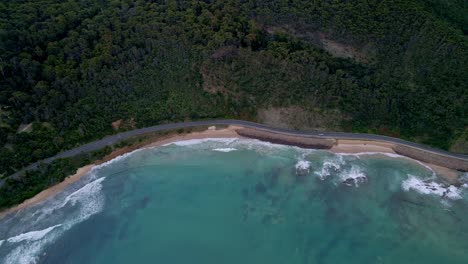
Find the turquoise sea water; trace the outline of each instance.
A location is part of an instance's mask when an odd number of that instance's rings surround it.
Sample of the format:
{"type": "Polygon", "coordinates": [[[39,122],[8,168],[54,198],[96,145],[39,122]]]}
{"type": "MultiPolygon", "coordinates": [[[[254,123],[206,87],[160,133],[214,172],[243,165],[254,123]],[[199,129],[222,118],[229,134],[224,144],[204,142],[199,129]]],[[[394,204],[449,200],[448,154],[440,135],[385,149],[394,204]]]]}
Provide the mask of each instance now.
{"type": "Polygon", "coordinates": [[[446,185],[428,168],[412,160],[380,154],[341,155],[319,150],[309,150],[248,140],[212,139],[187,141],[152,149],[140,150],[100,166],[55,196],[39,204],[0,220],[0,263],[237,263],[464,263],[468,263],[468,186],[455,187],[446,185]]]}

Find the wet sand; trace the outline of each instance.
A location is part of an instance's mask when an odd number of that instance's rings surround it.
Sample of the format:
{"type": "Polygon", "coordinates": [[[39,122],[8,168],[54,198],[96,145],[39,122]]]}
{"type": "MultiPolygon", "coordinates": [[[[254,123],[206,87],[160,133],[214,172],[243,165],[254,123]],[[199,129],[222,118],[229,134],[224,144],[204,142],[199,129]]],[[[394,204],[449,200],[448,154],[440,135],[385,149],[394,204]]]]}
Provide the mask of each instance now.
{"type": "Polygon", "coordinates": [[[33,197],[28,199],[17,205],[0,212],[0,218],[7,214],[11,213],[16,212],[30,206],[40,202],[56,194],[62,190],[70,184],[75,182],[88,173],[96,165],[91,164],[85,166],[78,169],[76,173],[65,178],[65,180],[44,190],[37,194],[33,197]]]}
{"type": "MultiPolygon", "coordinates": [[[[337,144],[333,146],[330,150],[335,153],[354,153],[375,152],[379,152],[397,154],[393,149],[395,146],[395,144],[382,142],[373,141],[353,140],[337,140],[337,144]]],[[[434,172],[445,180],[450,184],[457,184],[460,173],[455,170],[440,166],[432,164],[419,161],[423,164],[431,168],[434,172]]]]}
{"type": "Polygon", "coordinates": [[[178,134],[162,136],[152,140],[149,142],[144,142],[140,144],[136,144],[132,146],[128,146],[117,149],[107,155],[102,159],[92,164],[87,165],[78,169],[76,173],[65,178],[65,180],[42,191],[33,197],[24,201],[20,204],[0,212],[0,218],[6,215],[20,210],[45,200],[63,190],[66,186],[79,180],[83,176],[90,172],[94,166],[101,164],[122,155],[138,149],[155,147],[174,142],[193,139],[216,138],[241,138],[236,132],[235,130],[240,128],[235,126],[230,126],[223,129],[216,129],[212,127],[204,131],[198,132],[192,132],[185,134],[178,134]]]}

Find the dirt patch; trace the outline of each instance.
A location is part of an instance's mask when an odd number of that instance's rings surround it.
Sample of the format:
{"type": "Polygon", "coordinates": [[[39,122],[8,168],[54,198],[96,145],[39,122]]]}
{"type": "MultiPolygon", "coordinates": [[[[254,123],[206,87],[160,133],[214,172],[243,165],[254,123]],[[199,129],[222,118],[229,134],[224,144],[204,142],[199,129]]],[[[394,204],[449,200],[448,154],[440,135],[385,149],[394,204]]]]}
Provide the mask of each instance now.
{"type": "Polygon", "coordinates": [[[17,130],[17,133],[21,133],[24,132],[28,133],[32,131],[33,127],[32,129],[32,123],[28,123],[30,124],[20,124],[20,125],[17,130]]]}
{"type": "Polygon", "coordinates": [[[333,56],[341,58],[351,58],[363,63],[368,63],[369,61],[367,55],[362,52],[356,48],[352,46],[341,43],[340,43],[329,38],[324,34],[322,33],[318,33],[319,39],[321,43],[323,48],[333,56]]]}
{"type": "Polygon", "coordinates": [[[327,130],[338,131],[342,131],[341,122],[345,117],[337,110],[324,110],[320,109],[314,110],[306,110],[298,106],[292,106],[290,107],[277,107],[263,108],[258,110],[257,119],[261,123],[276,127],[300,130],[309,131],[323,131],[327,130]]]}
{"type": "Polygon", "coordinates": [[[118,130],[120,129],[125,130],[131,130],[136,128],[136,123],[133,118],[125,120],[123,119],[121,119],[117,120],[111,123],[113,129],[117,131],[118,130]]]}
{"type": "Polygon", "coordinates": [[[123,120],[122,119],[118,119],[120,120],[117,120],[113,122],[111,123],[113,124],[111,124],[114,130],[118,130],[119,129],[121,124],[123,120]]]}
{"type": "Polygon", "coordinates": [[[238,55],[238,48],[234,46],[225,46],[216,50],[211,56],[212,59],[217,59],[215,60],[230,58],[238,55]]]}
{"type": "Polygon", "coordinates": [[[370,42],[362,45],[354,45],[336,40],[329,35],[320,31],[306,30],[299,30],[289,25],[283,25],[281,26],[266,26],[265,29],[269,34],[273,34],[282,33],[292,35],[297,38],[302,39],[310,43],[316,47],[324,50],[331,54],[332,56],[340,58],[347,58],[355,60],[362,63],[369,63],[375,52],[370,42]]]}
{"type": "Polygon", "coordinates": [[[209,93],[215,94],[218,93],[238,99],[240,97],[240,93],[239,93],[235,83],[231,83],[232,87],[226,87],[226,80],[229,80],[229,76],[225,76],[230,73],[228,72],[221,71],[217,69],[217,64],[214,59],[209,59],[211,60],[206,61],[201,65],[200,70],[201,75],[203,80],[202,85],[203,90],[209,93]]]}
{"type": "Polygon", "coordinates": [[[468,127],[463,134],[457,139],[454,142],[451,146],[449,150],[452,152],[455,152],[468,154],[468,127]]]}

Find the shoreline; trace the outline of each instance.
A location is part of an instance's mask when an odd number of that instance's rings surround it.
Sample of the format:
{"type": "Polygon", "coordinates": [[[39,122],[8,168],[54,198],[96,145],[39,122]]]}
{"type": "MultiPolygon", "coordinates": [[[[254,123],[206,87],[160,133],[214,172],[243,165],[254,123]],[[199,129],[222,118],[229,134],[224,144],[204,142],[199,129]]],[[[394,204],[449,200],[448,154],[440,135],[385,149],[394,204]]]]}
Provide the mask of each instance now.
{"type": "MultiPolygon", "coordinates": [[[[150,139],[149,142],[145,142],[119,148],[113,151],[100,160],[77,169],[76,173],[65,178],[65,180],[44,190],[32,197],[15,206],[6,209],[0,212],[0,219],[9,214],[17,212],[41,202],[58,193],[70,184],[74,183],[84,176],[88,174],[94,167],[111,160],[117,157],[139,149],[144,149],[153,148],[180,141],[196,139],[215,138],[251,138],[242,135],[238,131],[245,129],[244,127],[231,125],[225,128],[217,129],[214,125],[205,130],[190,132],[183,134],[171,134],[150,139]]],[[[395,154],[415,161],[421,163],[421,165],[426,166],[450,184],[456,184],[459,174],[456,170],[424,162],[398,153],[394,151],[395,144],[384,142],[360,140],[339,139],[328,149],[323,149],[337,154],[376,153],[384,153],[395,154]]],[[[293,145],[295,144],[280,143],[284,145],[293,145]]]]}
{"type": "Polygon", "coordinates": [[[210,127],[206,130],[199,132],[191,132],[184,134],[176,134],[161,136],[148,142],[141,144],[136,144],[132,146],[127,146],[116,149],[101,159],[91,164],[86,165],[77,169],[76,173],[68,176],[61,182],[45,189],[31,198],[30,198],[15,206],[0,211],[0,219],[9,214],[14,213],[44,201],[60,192],[69,185],[77,181],[91,171],[94,167],[123,155],[139,149],[145,149],[152,148],[175,142],[193,139],[216,138],[243,138],[236,133],[236,130],[241,127],[233,126],[229,126],[229,127],[217,130],[210,127]]]}
{"type": "Polygon", "coordinates": [[[329,151],[337,154],[342,153],[350,154],[375,152],[378,153],[386,153],[393,154],[407,158],[416,162],[421,163],[421,165],[426,166],[449,183],[450,184],[456,184],[458,181],[459,173],[455,170],[437,165],[425,162],[409,157],[400,154],[394,151],[395,145],[391,143],[371,141],[357,140],[337,140],[337,144],[332,147],[329,151]]]}
{"type": "Polygon", "coordinates": [[[77,169],[75,174],[68,176],[61,182],[46,189],[45,189],[31,198],[27,199],[21,203],[12,207],[6,209],[0,212],[0,219],[9,214],[17,212],[21,210],[39,203],[56,194],[63,190],[67,186],[77,181],[83,176],[92,170],[95,166],[95,164],[90,164],[77,169]]]}

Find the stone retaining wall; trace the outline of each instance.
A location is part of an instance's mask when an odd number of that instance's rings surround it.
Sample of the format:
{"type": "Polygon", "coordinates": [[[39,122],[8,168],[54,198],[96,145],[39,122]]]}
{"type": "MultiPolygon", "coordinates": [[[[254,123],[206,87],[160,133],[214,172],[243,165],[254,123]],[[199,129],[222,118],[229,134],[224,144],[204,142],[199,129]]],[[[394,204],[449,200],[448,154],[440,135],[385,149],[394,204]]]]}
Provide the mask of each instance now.
{"type": "Polygon", "coordinates": [[[399,154],[424,162],[456,170],[463,171],[468,171],[468,161],[454,157],[449,157],[439,154],[422,150],[407,146],[397,144],[393,148],[394,151],[399,154]]]}
{"type": "MultiPolygon", "coordinates": [[[[273,143],[297,146],[302,148],[323,149],[330,149],[336,144],[337,140],[335,139],[329,139],[309,137],[304,137],[271,132],[248,128],[235,129],[239,135],[244,137],[257,139],[273,143]]],[[[392,143],[393,144],[392,148],[396,153],[413,159],[432,164],[460,171],[468,171],[468,161],[460,158],[451,157],[403,145],[392,143]]]]}
{"type": "Polygon", "coordinates": [[[295,136],[269,132],[265,131],[247,128],[240,129],[235,130],[239,135],[244,137],[257,139],[268,142],[280,144],[291,145],[300,147],[304,148],[323,149],[329,149],[335,144],[336,140],[332,139],[327,139],[308,137],[295,136]]]}

